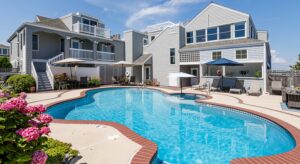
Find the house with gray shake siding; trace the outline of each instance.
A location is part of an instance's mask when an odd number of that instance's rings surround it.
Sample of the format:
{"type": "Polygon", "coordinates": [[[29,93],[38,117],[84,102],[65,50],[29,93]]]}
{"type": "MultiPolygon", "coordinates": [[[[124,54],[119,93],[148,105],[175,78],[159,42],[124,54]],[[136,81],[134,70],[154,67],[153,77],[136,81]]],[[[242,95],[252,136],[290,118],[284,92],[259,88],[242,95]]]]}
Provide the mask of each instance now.
{"type": "Polygon", "coordinates": [[[138,64],[138,66],[128,69],[132,75],[137,77],[142,81],[156,79],[161,85],[168,86],[179,86],[179,80],[175,78],[169,78],[170,73],[183,72],[193,74],[197,78],[185,79],[183,82],[185,86],[189,86],[197,84],[201,81],[210,82],[217,77],[217,70],[222,70],[223,75],[227,77],[232,77],[244,80],[244,87],[248,88],[252,81],[259,81],[262,90],[266,92],[267,74],[267,70],[271,69],[271,59],[270,46],[268,40],[268,32],[257,30],[255,25],[250,15],[245,13],[222,6],[214,3],[211,3],[190,21],[184,24],[178,23],[166,22],[148,26],[145,31],[141,32],[130,30],[125,32],[124,36],[126,51],[126,60],[138,64]],[[224,58],[241,63],[244,66],[228,66],[224,67],[212,66],[208,66],[206,63],[219,58],[224,58]]]}
{"type": "Polygon", "coordinates": [[[126,69],[126,75],[135,76],[136,82],[144,82],[148,80],[155,80],[164,86],[180,86],[177,78],[169,78],[170,73],[183,72],[195,75],[197,78],[184,79],[183,84],[187,86],[195,85],[202,81],[210,82],[217,77],[217,70],[222,70],[223,76],[232,77],[244,80],[244,87],[248,88],[252,81],[260,81],[262,91],[266,91],[267,75],[267,70],[271,69],[271,59],[270,46],[268,40],[268,32],[258,30],[249,14],[228,8],[212,2],[190,21],[186,23],[174,23],[169,21],[149,26],[143,31],[130,30],[124,31],[124,40],[117,37],[111,37],[110,31],[100,19],[80,13],[72,13],[59,18],[49,18],[41,16],[37,16],[35,21],[22,24],[8,40],[11,48],[11,61],[14,66],[18,66],[22,73],[32,74],[39,81],[44,82],[39,86],[40,90],[47,89],[53,89],[53,75],[67,71],[67,67],[56,66],[53,62],[67,58],[76,58],[86,61],[78,66],[73,68],[78,77],[83,76],[98,78],[105,84],[111,84],[113,76],[121,76],[125,71],[112,66],[113,63],[124,60],[135,65],[126,69]],[[225,58],[244,64],[241,66],[227,67],[208,66],[206,63],[219,58],[225,58]]]}

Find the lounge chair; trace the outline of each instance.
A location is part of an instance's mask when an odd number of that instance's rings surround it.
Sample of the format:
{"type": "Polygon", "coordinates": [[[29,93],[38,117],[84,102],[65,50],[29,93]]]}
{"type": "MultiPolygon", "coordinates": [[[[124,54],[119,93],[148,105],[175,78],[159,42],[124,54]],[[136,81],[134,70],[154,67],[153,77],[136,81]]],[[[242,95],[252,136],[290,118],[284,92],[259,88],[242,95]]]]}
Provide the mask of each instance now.
{"type": "Polygon", "coordinates": [[[271,92],[269,93],[273,94],[274,90],[276,92],[278,92],[282,93],[282,81],[272,81],[271,84],[271,92]]]}
{"type": "Polygon", "coordinates": [[[117,76],[113,76],[112,79],[112,84],[119,84],[119,81],[117,80],[117,76]]]}
{"type": "Polygon", "coordinates": [[[236,84],[233,88],[230,88],[229,92],[232,93],[239,93],[239,94],[243,93],[244,89],[244,80],[238,80],[237,79],[236,84]]]}
{"type": "Polygon", "coordinates": [[[250,87],[248,88],[247,93],[249,95],[257,96],[261,95],[262,92],[261,85],[260,81],[254,80],[255,81],[251,81],[250,87]]]}
{"type": "Polygon", "coordinates": [[[210,87],[210,91],[216,91],[220,90],[220,84],[221,80],[219,79],[213,79],[213,81],[210,87]]]}
{"type": "Polygon", "coordinates": [[[191,87],[197,90],[207,89],[205,88],[207,88],[207,84],[208,82],[204,80],[200,80],[200,81],[198,85],[194,85],[191,87]]]}

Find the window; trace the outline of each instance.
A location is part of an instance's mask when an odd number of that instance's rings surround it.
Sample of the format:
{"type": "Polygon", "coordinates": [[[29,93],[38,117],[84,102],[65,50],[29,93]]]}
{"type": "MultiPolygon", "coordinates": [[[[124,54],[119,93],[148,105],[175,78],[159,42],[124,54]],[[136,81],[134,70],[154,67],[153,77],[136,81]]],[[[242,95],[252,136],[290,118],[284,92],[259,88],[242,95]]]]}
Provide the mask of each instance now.
{"type": "Polygon", "coordinates": [[[20,47],[22,51],[23,45],[23,34],[21,34],[20,37],[20,47]]]}
{"type": "Polygon", "coordinates": [[[170,51],[170,64],[175,64],[175,48],[171,48],[170,51]]]}
{"type": "Polygon", "coordinates": [[[221,51],[217,51],[219,52],[213,52],[212,55],[212,59],[214,60],[219,59],[223,56],[222,55],[221,51]]]}
{"type": "Polygon", "coordinates": [[[236,59],[247,59],[247,50],[236,50],[236,59]]]}
{"type": "Polygon", "coordinates": [[[2,49],[0,47],[0,54],[2,54],[2,49]]]}
{"type": "Polygon", "coordinates": [[[148,45],[148,39],[147,38],[143,38],[143,45],[148,45]]]}
{"type": "Polygon", "coordinates": [[[84,19],[83,17],[82,22],[84,24],[88,24],[89,26],[89,22],[90,23],[88,19],[84,19]]]}
{"type": "Polygon", "coordinates": [[[85,24],[93,26],[97,26],[97,22],[95,21],[84,18],[82,18],[82,23],[85,24]]]}
{"type": "Polygon", "coordinates": [[[72,48],[77,49],[81,48],[80,47],[80,44],[78,40],[72,40],[72,48]]]}
{"type": "Polygon", "coordinates": [[[207,39],[208,41],[217,40],[217,27],[213,28],[207,29],[207,36],[208,38],[207,39]]]}
{"type": "Polygon", "coordinates": [[[223,25],[225,26],[220,26],[219,29],[219,37],[220,41],[222,39],[227,39],[231,38],[231,25],[223,25]]]}
{"type": "Polygon", "coordinates": [[[3,49],[2,52],[2,54],[7,55],[8,53],[8,49],[3,49]]]}
{"type": "Polygon", "coordinates": [[[155,39],[155,36],[151,36],[151,41],[155,39]]]}
{"type": "Polygon", "coordinates": [[[97,22],[96,21],[92,21],[91,19],[90,24],[92,26],[97,26],[97,22]]]}
{"type": "Polygon", "coordinates": [[[237,38],[241,37],[245,37],[245,22],[240,22],[242,23],[236,23],[235,26],[235,37],[237,38]]]}
{"type": "Polygon", "coordinates": [[[193,43],[193,32],[187,32],[186,35],[188,45],[189,43],[193,43]]]}
{"type": "Polygon", "coordinates": [[[39,48],[39,40],[38,35],[34,34],[32,36],[32,50],[38,50],[39,48]]]}
{"type": "Polygon", "coordinates": [[[206,40],[206,33],[205,29],[201,30],[197,30],[196,33],[196,42],[205,42],[206,40]]]}
{"type": "Polygon", "coordinates": [[[64,44],[64,39],[61,39],[60,42],[60,51],[63,52],[64,52],[65,44],[64,46],[65,42],[64,44]]]}

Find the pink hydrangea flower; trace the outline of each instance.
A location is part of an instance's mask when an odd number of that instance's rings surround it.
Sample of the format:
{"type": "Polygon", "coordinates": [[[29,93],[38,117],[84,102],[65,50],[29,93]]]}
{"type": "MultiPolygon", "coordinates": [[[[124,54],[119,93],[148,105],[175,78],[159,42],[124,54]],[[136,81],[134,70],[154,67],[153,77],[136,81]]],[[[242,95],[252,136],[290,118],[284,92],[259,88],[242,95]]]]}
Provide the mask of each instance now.
{"type": "Polygon", "coordinates": [[[49,127],[42,127],[40,130],[40,134],[43,135],[48,135],[51,131],[49,127]]]}
{"type": "Polygon", "coordinates": [[[36,111],[36,112],[40,113],[44,113],[46,110],[46,109],[44,105],[38,104],[39,105],[35,105],[36,111]]]}
{"type": "Polygon", "coordinates": [[[47,155],[44,151],[40,150],[38,150],[34,152],[32,156],[32,159],[31,164],[45,164],[47,160],[48,156],[47,155]]]}
{"type": "Polygon", "coordinates": [[[41,113],[45,112],[46,109],[45,108],[43,105],[35,105],[33,106],[29,106],[25,107],[22,111],[22,113],[33,113],[38,112],[36,113],[41,113]]]}
{"type": "Polygon", "coordinates": [[[16,133],[26,139],[27,142],[29,142],[33,140],[37,140],[40,136],[39,129],[36,127],[28,127],[30,128],[23,129],[19,129],[16,133]]]}
{"type": "Polygon", "coordinates": [[[5,102],[5,103],[0,104],[0,110],[9,111],[15,108],[15,105],[9,102],[5,102]]]}
{"type": "Polygon", "coordinates": [[[10,103],[14,105],[16,109],[20,110],[24,109],[27,105],[27,103],[24,99],[17,97],[19,98],[13,98],[8,101],[8,103],[10,103]]]}
{"type": "Polygon", "coordinates": [[[9,92],[5,92],[1,90],[0,93],[0,98],[7,98],[11,95],[10,94],[9,92]]]}
{"type": "Polygon", "coordinates": [[[39,123],[37,121],[33,120],[29,120],[28,123],[29,125],[34,127],[38,127],[39,123]]]}
{"type": "Polygon", "coordinates": [[[27,95],[25,92],[21,92],[19,96],[20,98],[25,99],[26,99],[27,95]]]}
{"type": "Polygon", "coordinates": [[[53,119],[50,115],[46,114],[40,114],[37,119],[41,122],[43,123],[47,123],[46,124],[51,122],[53,119]]]}

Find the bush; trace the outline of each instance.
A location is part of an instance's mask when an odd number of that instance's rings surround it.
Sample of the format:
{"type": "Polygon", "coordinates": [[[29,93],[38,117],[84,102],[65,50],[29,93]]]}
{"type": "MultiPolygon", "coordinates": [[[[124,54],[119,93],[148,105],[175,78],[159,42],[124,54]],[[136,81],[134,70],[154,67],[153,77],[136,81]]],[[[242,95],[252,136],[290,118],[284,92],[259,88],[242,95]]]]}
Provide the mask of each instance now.
{"type": "Polygon", "coordinates": [[[96,87],[101,85],[101,84],[100,80],[94,79],[90,79],[92,80],[88,81],[88,85],[91,87],[96,87]]]}
{"type": "Polygon", "coordinates": [[[72,145],[67,143],[64,143],[60,141],[51,138],[50,137],[46,143],[46,147],[45,152],[47,153],[48,157],[47,163],[49,164],[53,164],[62,163],[66,154],[68,154],[68,160],[70,160],[78,155],[78,151],[71,148],[72,145]]]}
{"type": "Polygon", "coordinates": [[[23,74],[21,75],[14,75],[9,77],[7,81],[8,85],[11,86],[13,91],[16,92],[29,92],[31,87],[35,86],[35,80],[31,75],[23,74]]]}
{"type": "Polygon", "coordinates": [[[31,106],[27,106],[27,102],[25,100],[27,94],[21,93],[19,97],[10,99],[1,104],[0,105],[0,163],[33,163],[31,164],[44,163],[47,159],[47,155],[42,151],[45,147],[45,142],[48,138],[46,136],[50,131],[48,124],[52,121],[52,117],[46,114],[41,114],[45,111],[45,107],[41,105],[31,106]]]}
{"type": "Polygon", "coordinates": [[[8,57],[0,57],[0,68],[12,68],[12,66],[10,62],[8,57]]]}

